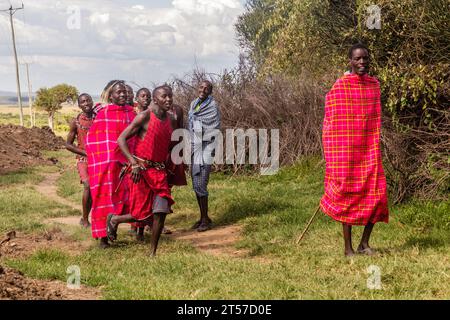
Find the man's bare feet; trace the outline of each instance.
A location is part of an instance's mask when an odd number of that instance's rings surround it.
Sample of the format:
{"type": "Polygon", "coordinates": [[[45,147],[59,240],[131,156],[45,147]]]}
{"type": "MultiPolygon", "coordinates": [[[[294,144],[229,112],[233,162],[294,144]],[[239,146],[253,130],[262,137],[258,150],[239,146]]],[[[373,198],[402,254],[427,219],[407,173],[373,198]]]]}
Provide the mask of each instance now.
{"type": "Polygon", "coordinates": [[[82,218],[81,217],[79,224],[84,228],[90,228],[91,226],[91,225],[88,219],[82,218]]]}
{"type": "Polygon", "coordinates": [[[360,244],[357,249],[357,253],[366,255],[371,256],[376,254],[376,251],[368,246],[369,245],[364,245],[360,244]]]}
{"type": "Polygon", "coordinates": [[[136,235],[136,240],[139,242],[145,242],[145,238],[144,234],[138,233],[136,235]]]}
{"type": "Polygon", "coordinates": [[[352,249],[350,250],[345,250],[344,253],[346,257],[351,257],[355,255],[355,251],[352,249]]]}
{"type": "Polygon", "coordinates": [[[108,238],[104,237],[106,238],[101,238],[100,241],[99,246],[101,249],[105,249],[110,247],[110,245],[108,241],[108,238]]]}

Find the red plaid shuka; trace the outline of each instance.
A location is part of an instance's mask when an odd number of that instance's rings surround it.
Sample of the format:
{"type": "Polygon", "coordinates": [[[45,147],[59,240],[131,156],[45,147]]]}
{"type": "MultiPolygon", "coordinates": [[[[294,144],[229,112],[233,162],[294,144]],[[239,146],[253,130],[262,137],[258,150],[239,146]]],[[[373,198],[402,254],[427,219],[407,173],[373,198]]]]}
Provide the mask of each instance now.
{"type": "MultiPolygon", "coordinates": [[[[171,194],[168,183],[166,170],[158,170],[155,168],[149,168],[142,172],[142,177],[138,183],[134,183],[129,175],[130,195],[130,214],[137,220],[145,220],[152,216],[152,206],[155,196],[159,196],[168,199],[169,205],[174,203],[171,194]]],[[[135,155],[140,158],[146,160],[150,160],[156,162],[165,162],[170,151],[171,136],[173,131],[169,117],[162,121],[160,120],[151,112],[147,133],[143,139],[136,139],[135,155]]]]}
{"type": "MultiPolygon", "coordinates": [[[[131,123],[135,116],[135,114],[132,107],[126,106],[108,105],[101,109],[97,115],[87,135],[86,142],[86,150],[88,157],[88,169],[92,200],[91,221],[92,219],[92,234],[94,238],[102,238],[107,236],[106,229],[106,219],[108,214],[121,214],[127,210],[128,202],[128,187],[125,178],[120,185],[120,188],[115,192],[119,184],[119,174],[123,164],[127,161],[118,147],[117,140],[122,131],[131,123]]],[[[130,141],[131,146],[134,141],[130,141]]]]}
{"type": "Polygon", "coordinates": [[[324,191],[320,206],[324,213],[336,220],[351,225],[365,225],[378,222],[388,222],[387,190],[380,148],[381,111],[380,94],[380,87],[377,79],[367,75],[362,76],[349,74],[337,80],[330,92],[326,95],[325,114],[322,139],[326,164],[324,191]]]}

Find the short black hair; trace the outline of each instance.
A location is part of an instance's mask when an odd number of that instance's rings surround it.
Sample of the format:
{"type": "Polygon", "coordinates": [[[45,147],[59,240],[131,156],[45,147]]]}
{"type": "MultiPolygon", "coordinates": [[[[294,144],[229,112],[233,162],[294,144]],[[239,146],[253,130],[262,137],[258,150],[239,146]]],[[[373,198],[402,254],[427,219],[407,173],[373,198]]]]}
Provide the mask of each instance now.
{"type": "Polygon", "coordinates": [[[79,102],[82,96],[88,96],[92,99],[91,95],[87,93],[83,93],[79,95],[77,101],[79,102]]]}
{"type": "Polygon", "coordinates": [[[160,90],[164,90],[162,89],[167,90],[168,88],[168,86],[166,85],[162,85],[157,87],[153,90],[152,95],[152,97],[155,97],[157,92],[160,90]]]}
{"type": "Polygon", "coordinates": [[[353,55],[353,52],[358,49],[365,49],[370,55],[370,52],[366,45],[360,42],[353,44],[350,48],[348,52],[348,58],[351,59],[352,59],[353,55]]]}
{"type": "Polygon", "coordinates": [[[151,94],[150,90],[148,88],[142,87],[144,88],[140,88],[136,93],[136,97],[139,96],[140,92],[146,90],[150,93],[148,94],[151,94]]]}

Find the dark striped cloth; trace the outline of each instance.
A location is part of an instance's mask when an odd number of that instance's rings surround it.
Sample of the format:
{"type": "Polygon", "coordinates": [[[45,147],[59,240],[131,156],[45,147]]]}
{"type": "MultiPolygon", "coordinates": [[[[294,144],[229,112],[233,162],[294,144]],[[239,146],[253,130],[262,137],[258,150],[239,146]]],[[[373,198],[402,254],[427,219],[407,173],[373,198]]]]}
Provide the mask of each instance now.
{"type": "Polygon", "coordinates": [[[211,139],[211,135],[214,136],[214,131],[220,130],[220,114],[218,106],[212,96],[208,96],[202,103],[199,98],[192,101],[188,115],[188,126],[191,136],[192,151],[191,158],[192,164],[191,169],[193,188],[197,196],[201,197],[208,196],[207,186],[209,181],[209,177],[211,170],[212,157],[214,156],[214,152],[207,152],[208,159],[204,158],[203,154],[206,148],[215,141],[211,139]],[[200,140],[200,132],[202,137],[200,140]]]}
{"type": "Polygon", "coordinates": [[[208,183],[209,181],[209,177],[211,170],[211,165],[202,165],[201,167],[200,165],[199,173],[195,175],[193,173],[192,176],[192,182],[194,191],[198,197],[204,197],[209,195],[207,188],[208,183]]]}

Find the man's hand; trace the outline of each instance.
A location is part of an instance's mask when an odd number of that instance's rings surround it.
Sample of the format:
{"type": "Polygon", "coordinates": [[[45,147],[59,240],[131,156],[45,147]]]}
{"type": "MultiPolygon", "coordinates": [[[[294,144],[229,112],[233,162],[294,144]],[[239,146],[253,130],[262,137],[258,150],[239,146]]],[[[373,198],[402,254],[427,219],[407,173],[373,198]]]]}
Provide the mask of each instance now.
{"type": "Polygon", "coordinates": [[[132,180],[134,183],[138,183],[140,181],[141,177],[141,171],[142,171],[146,170],[145,163],[143,160],[139,159],[134,159],[133,163],[131,165],[132,170],[131,173],[132,180]]]}

